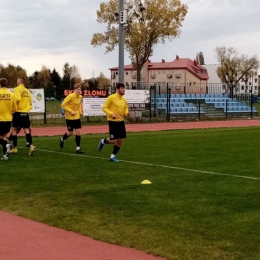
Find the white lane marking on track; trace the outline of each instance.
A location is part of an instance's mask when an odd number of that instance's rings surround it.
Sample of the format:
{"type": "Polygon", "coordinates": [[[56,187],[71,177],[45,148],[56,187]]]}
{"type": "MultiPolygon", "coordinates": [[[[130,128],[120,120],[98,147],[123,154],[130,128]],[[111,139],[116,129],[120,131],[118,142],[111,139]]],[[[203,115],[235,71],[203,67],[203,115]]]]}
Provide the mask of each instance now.
{"type": "MultiPolygon", "coordinates": [[[[260,180],[260,178],[254,177],[244,176],[228,174],[212,172],[211,171],[207,171],[192,169],[180,167],[170,166],[154,164],[139,162],[124,160],[120,160],[120,162],[130,163],[140,165],[157,167],[161,168],[165,168],[178,170],[187,171],[193,172],[202,173],[213,175],[223,176],[239,178],[254,180],[260,180]]],[[[67,155],[81,157],[96,159],[108,160],[108,158],[101,157],[95,156],[82,155],[78,154],[73,154],[61,152],[53,151],[49,150],[37,149],[37,151],[47,152],[52,153],[67,155]]]]}

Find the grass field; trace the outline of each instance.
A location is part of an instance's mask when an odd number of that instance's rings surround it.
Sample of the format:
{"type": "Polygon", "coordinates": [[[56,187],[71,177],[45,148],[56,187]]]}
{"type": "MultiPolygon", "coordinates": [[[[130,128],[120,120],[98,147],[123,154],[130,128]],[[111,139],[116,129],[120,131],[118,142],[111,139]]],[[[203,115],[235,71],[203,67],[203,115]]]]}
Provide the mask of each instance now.
{"type": "MultiPolygon", "coordinates": [[[[10,161],[0,161],[0,210],[9,212],[54,226],[73,231],[104,241],[134,248],[170,259],[208,259],[260,259],[260,181],[259,128],[238,128],[236,129],[188,130],[141,133],[130,133],[117,157],[121,163],[114,163],[107,161],[113,147],[105,146],[102,152],[97,151],[97,145],[102,135],[88,135],[82,137],[82,148],[86,153],[81,156],[75,154],[74,137],[66,140],[64,149],[60,150],[57,137],[35,138],[34,142],[37,147],[34,157],[28,157],[28,149],[20,148],[18,155],[10,155],[10,161]],[[141,185],[141,180],[149,179],[152,185],[141,185]]],[[[24,138],[19,138],[19,146],[24,148],[25,142],[24,138]]]]}

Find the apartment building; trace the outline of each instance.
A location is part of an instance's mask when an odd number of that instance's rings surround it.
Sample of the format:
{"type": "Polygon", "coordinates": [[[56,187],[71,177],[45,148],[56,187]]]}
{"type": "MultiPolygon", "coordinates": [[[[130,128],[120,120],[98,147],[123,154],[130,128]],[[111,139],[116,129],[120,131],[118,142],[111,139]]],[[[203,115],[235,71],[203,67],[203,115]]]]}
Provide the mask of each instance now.
{"type": "MultiPolygon", "coordinates": [[[[199,83],[204,83],[206,84],[209,78],[208,73],[206,68],[198,64],[197,62],[187,58],[180,58],[176,55],[176,59],[170,62],[166,62],[163,58],[161,62],[152,62],[149,60],[145,63],[141,72],[141,82],[158,83],[167,83],[171,86],[178,86],[178,84],[184,84],[188,86],[194,86],[199,83]]],[[[127,88],[131,88],[137,80],[136,72],[132,65],[126,65],[124,68],[124,82],[127,88]]],[[[118,81],[118,67],[113,67],[115,68],[110,68],[111,74],[111,80],[113,87],[118,81]]]]}

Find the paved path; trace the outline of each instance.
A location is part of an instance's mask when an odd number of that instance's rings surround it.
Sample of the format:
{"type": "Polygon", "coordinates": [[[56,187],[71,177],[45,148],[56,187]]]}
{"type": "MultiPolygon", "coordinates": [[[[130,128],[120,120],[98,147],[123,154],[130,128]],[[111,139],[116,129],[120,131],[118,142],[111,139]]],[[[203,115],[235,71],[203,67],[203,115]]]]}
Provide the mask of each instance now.
{"type": "MultiPolygon", "coordinates": [[[[82,235],[52,227],[16,216],[0,211],[0,260],[157,260],[162,259],[138,251],[134,249],[126,248],[97,241],[82,235]]],[[[127,124],[126,127],[128,132],[147,131],[155,131],[177,129],[195,129],[212,128],[237,127],[260,126],[260,120],[229,120],[227,121],[205,121],[193,122],[171,123],[127,124]]],[[[55,127],[33,128],[33,136],[46,136],[63,135],[67,128],[65,127],[55,127]]],[[[84,126],[82,129],[82,134],[107,133],[108,129],[107,125],[101,125],[99,126],[84,126]]]]}

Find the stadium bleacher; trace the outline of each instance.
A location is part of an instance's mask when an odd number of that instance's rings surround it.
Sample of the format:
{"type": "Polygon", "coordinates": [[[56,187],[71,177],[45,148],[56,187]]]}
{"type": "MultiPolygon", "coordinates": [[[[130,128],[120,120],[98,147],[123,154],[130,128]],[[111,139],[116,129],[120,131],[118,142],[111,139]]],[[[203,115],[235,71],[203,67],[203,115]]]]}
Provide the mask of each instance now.
{"type": "MultiPolygon", "coordinates": [[[[246,113],[251,112],[251,107],[247,106],[246,102],[240,102],[235,98],[230,98],[225,94],[171,94],[169,98],[170,104],[170,114],[177,114],[182,113],[186,114],[199,113],[205,113],[202,108],[198,109],[199,108],[192,103],[193,100],[204,100],[205,104],[209,104],[213,105],[217,109],[221,109],[225,112],[230,112],[234,113],[238,112],[241,113],[245,112],[246,113]]],[[[167,94],[153,94],[151,97],[151,103],[152,105],[156,104],[157,109],[163,109],[166,113],[167,105],[167,94]]],[[[257,112],[256,108],[253,106],[253,112],[257,112]]]]}

